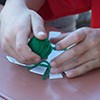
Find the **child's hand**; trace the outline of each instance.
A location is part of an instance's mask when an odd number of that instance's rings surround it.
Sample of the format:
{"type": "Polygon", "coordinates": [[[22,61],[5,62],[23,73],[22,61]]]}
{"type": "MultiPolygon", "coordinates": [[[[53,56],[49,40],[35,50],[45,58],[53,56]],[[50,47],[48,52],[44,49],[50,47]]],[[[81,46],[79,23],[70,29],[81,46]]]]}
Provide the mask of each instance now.
{"type": "Polygon", "coordinates": [[[37,13],[33,11],[28,9],[22,2],[20,4],[19,2],[23,0],[16,0],[12,0],[12,2],[6,4],[1,13],[0,18],[1,23],[0,30],[0,44],[2,49],[9,55],[15,58],[19,61],[23,63],[29,64],[34,63],[36,63],[40,61],[40,57],[31,51],[31,50],[27,45],[30,34],[33,33],[33,35],[39,39],[44,39],[48,36],[47,35],[44,28],[44,23],[42,19],[37,13]],[[16,3],[14,2],[16,1],[16,3]]]}
{"type": "Polygon", "coordinates": [[[74,32],[73,32],[61,40],[60,36],[58,38],[52,39],[53,42],[56,41],[60,40],[56,45],[56,49],[60,50],[66,48],[71,45],[73,44],[77,44],[76,45],[68,50],[67,50],[59,56],[52,60],[51,63],[51,68],[52,66],[51,71],[53,73],[59,73],[65,71],[66,71],[66,73],[67,77],[72,78],[83,74],[89,71],[100,67],[100,29],[85,28],[81,28],[79,29],[74,32]]]}

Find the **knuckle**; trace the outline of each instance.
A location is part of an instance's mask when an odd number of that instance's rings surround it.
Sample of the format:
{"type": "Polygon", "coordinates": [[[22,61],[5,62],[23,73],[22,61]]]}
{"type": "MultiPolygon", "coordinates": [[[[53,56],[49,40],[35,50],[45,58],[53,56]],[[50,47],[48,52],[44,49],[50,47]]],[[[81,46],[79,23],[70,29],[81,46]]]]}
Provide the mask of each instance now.
{"type": "Polygon", "coordinates": [[[59,49],[64,49],[65,48],[64,43],[60,42],[56,44],[61,48],[59,49]]]}
{"type": "Polygon", "coordinates": [[[79,63],[79,59],[76,57],[74,58],[73,59],[73,64],[75,65],[79,63]]]}
{"type": "Polygon", "coordinates": [[[31,61],[31,60],[35,60],[37,58],[34,54],[34,57],[30,52],[27,56],[27,59],[31,61]]]}
{"type": "Polygon", "coordinates": [[[75,35],[74,39],[75,41],[79,41],[83,36],[83,31],[85,30],[81,28],[81,29],[76,30],[76,33],[80,33],[76,35],[75,35]]]}
{"type": "Polygon", "coordinates": [[[81,37],[81,34],[79,34],[75,37],[75,41],[79,41],[81,37]]]}
{"type": "Polygon", "coordinates": [[[53,63],[54,61],[53,66],[57,66],[56,67],[60,64],[59,63],[56,58],[54,60],[53,58],[53,63]]]}
{"type": "Polygon", "coordinates": [[[76,41],[81,41],[79,40],[83,39],[84,36],[84,39],[87,35],[87,34],[92,32],[92,29],[87,27],[84,27],[77,30],[78,32],[79,30],[79,34],[77,34],[76,38],[75,36],[76,41]]]}
{"type": "Polygon", "coordinates": [[[79,41],[83,39],[83,36],[85,39],[86,35],[86,32],[85,32],[81,30],[83,32],[81,32],[75,36],[75,41],[79,41]]]}
{"type": "Polygon", "coordinates": [[[27,63],[27,59],[24,57],[20,56],[17,60],[21,63],[26,64],[27,63]]]}
{"type": "Polygon", "coordinates": [[[73,48],[72,50],[71,48],[71,53],[73,56],[77,56],[78,52],[79,52],[78,48],[73,48]]]}
{"type": "Polygon", "coordinates": [[[21,56],[20,57],[19,62],[24,63],[22,64],[26,64],[28,60],[27,61],[27,57],[21,56]]]}
{"type": "Polygon", "coordinates": [[[21,50],[25,50],[27,48],[27,44],[25,43],[21,43],[21,42],[17,44],[16,43],[16,48],[18,51],[21,50]]]}
{"type": "Polygon", "coordinates": [[[92,68],[88,65],[84,65],[84,72],[86,72],[90,70],[92,68]]]}
{"type": "Polygon", "coordinates": [[[18,44],[16,47],[16,51],[19,52],[23,51],[24,47],[24,44],[18,44]]]}
{"type": "Polygon", "coordinates": [[[21,57],[20,62],[24,64],[27,62],[27,59],[23,58],[22,59],[21,57]]]}

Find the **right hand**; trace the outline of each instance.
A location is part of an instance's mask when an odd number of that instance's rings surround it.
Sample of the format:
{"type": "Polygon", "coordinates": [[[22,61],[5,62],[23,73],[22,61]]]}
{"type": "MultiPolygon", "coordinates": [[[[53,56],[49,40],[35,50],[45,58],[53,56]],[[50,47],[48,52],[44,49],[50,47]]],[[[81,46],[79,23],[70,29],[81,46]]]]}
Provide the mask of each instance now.
{"type": "Polygon", "coordinates": [[[32,10],[28,9],[25,5],[25,4],[23,5],[11,3],[7,4],[6,4],[1,12],[0,17],[0,24],[1,22],[0,31],[0,43],[1,47],[7,54],[8,55],[13,57],[17,59],[19,62],[27,64],[38,63],[40,60],[41,62],[40,56],[39,56],[33,52],[31,50],[28,45],[27,45],[30,34],[33,33],[34,36],[39,39],[45,39],[47,36],[44,26],[44,24],[43,20],[37,13],[32,10]]]}

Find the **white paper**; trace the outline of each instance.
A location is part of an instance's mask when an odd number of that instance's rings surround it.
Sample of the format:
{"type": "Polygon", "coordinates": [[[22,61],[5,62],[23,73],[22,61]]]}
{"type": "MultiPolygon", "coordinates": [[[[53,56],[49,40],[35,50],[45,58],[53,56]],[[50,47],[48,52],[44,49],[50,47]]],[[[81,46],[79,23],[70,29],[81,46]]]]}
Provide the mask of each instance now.
{"type": "MultiPolygon", "coordinates": [[[[37,67],[30,70],[30,72],[37,73],[35,74],[43,75],[46,70],[46,67],[38,66],[37,67]]],[[[56,51],[54,49],[48,57],[47,61],[49,62],[54,58],[62,53],[64,51],[56,51]]],[[[18,62],[17,60],[12,57],[8,56],[5,57],[9,60],[7,61],[10,61],[12,63],[23,66],[32,66],[35,64],[29,65],[23,64],[18,62]]],[[[62,74],[51,74],[50,72],[49,78],[52,79],[63,78],[62,74]]],[[[50,34],[49,39],[53,37],[56,37],[62,33],[60,32],[51,31],[50,34]]],[[[52,46],[54,46],[53,43],[52,46]]]]}
{"type": "Polygon", "coordinates": [[[9,62],[22,66],[26,67],[24,66],[30,66],[30,67],[34,65],[35,64],[28,65],[18,62],[16,59],[10,56],[6,56],[6,57],[9,62]]]}
{"type": "Polygon", "coordinates": [[[40,75],[44,75],[45,72],[47,68],[46,67],[38,66],[34,68],[29,71],[40,75]]]}
{"type": "Polygon", "coordinates": [[[62,74],[51,74],[50,72],[49,77],[49,79],[54,79],[63,78],[62,74]]]}

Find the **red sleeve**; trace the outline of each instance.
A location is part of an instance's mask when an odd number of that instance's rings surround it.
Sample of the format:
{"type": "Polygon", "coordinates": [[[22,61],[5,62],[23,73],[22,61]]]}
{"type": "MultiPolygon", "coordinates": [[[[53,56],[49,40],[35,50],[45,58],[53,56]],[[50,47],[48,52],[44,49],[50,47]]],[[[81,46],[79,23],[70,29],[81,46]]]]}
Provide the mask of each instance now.
{"type": "Polygon", "coordinates": [[[87,11],[91,9],[91,6],[92,0],[46,0],[44,4],[41,8],[38,13],[46,20],[51,20],[61,17],[65,16],[79,13],[87,11]]]}
{"type": "Polygon", "coordinates": [[[100,0],[92,0],[92,14],[91,23],[91,27],[96,28],[100,28],[100,0]]]}

